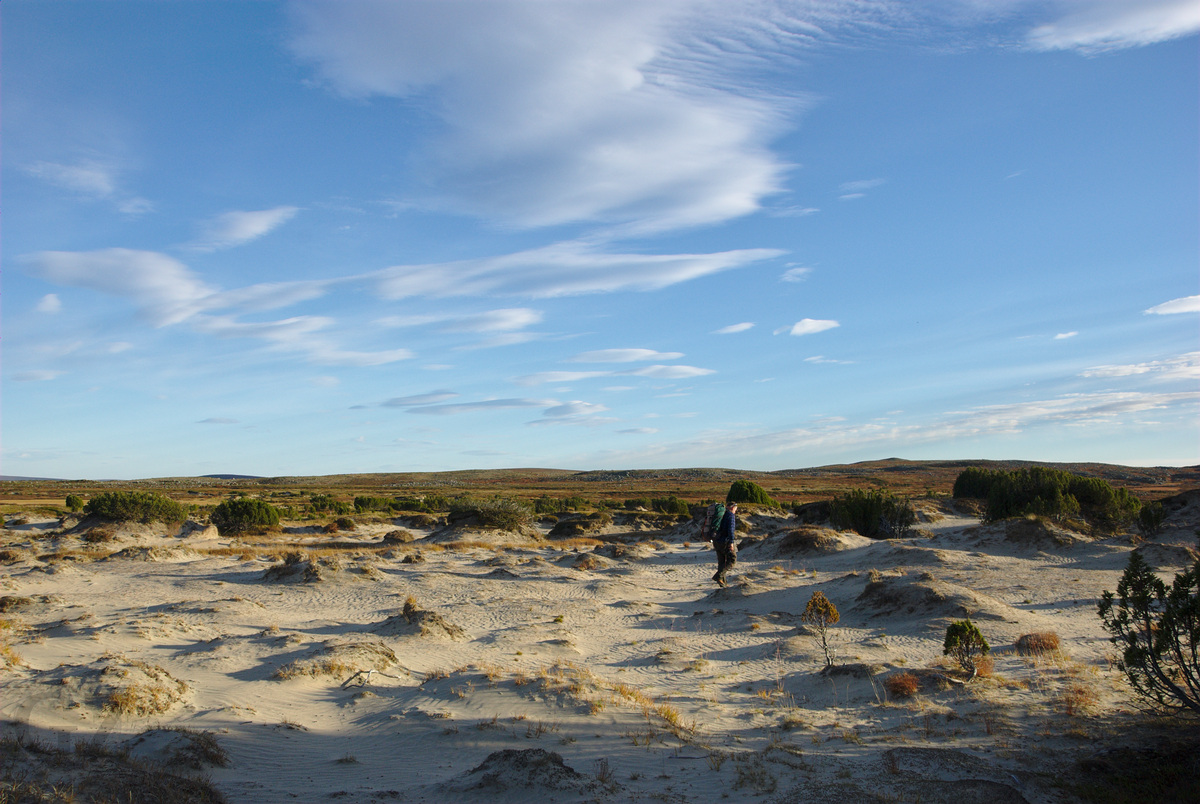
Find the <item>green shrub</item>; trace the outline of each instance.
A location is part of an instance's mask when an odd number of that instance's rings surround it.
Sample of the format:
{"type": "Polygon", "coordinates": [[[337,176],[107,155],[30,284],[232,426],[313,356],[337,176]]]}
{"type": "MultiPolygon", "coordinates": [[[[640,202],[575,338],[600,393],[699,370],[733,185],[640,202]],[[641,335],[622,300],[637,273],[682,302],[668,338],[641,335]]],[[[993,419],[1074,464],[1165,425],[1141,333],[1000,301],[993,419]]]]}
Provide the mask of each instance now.
{"type": "Polygon", "coordinates": [[[652,510],[653,505],[650,498],[634,498],[624,500],[624,508],[627,510],[639,510],[637,509],[652,510]]]}
{"type": "Polygon", "coordinates": [[[1105,590],[1097,609],[1106,629],[1112,634],[1111,642],[1123,651],[1117,667],[1124,671],[1137,694],[1160,708],[1171,710],[1186,710],[1200,716],[1200,559],[1188,570],[1176,575],[1170,587],[1165,584],[1140,554],[1135,552],[1130,555],[1126,569],[1117,587],[1117,595],[1105,590]]]}
{"type": "Polygon", "coordinates": [[[1138,528],[1144,535],[1149,536],[1155,535],[1160,531],[1165,520],[1165,509],[1161,502],[1156,501],[1142,506],[1138,514],[1138,528]]]}
{"type": "Polygon", "coordinates": [[[336,499],[328,494],[319,493],[311,495],[309,505],[312,511],[321,513],[328,512],[337,515],[348,515],[353,511],[350,504],[336,499]]]}
{"type": "Polygon", "coordinates": [[[562,498],[556,498],[548,495],[544,495],[533,502],[533,510],[535,514],[559,514],[591,508],[591,503],[584,497],[575,495],[562,498]]]}
{"type": "Polygon", "coordinates": [[[354,511],[358,514],[377,511],[388,512],[392,511],[396,503],[393,499],[384,497],[362,496],[356,496],[353,503],[354,511]]]}
{"type": "Polygon", "coordinates": [[[900,538],[907,535],[916,519],[915,512],[907,499],[902,499],[885,490],[856,490],[834,498],[830,505],[830,519],[835,528],[851,529],[868,538],[900,538]]]}
{"type": "Polygon", "coordinates": [[[250,530],[274,527],[279,523],[278,511],[266,502],[256,499],[240,498],[222,501],[213,511],[210,518],[212,524],[216,526],[221,535],[234,534],[250,530]]]}
{"type": "Polygon", "coordinates": [[[746,503],[778,507],[778,503],[760,486],[748,480],[737,480],[731,486],[727,494],[726,504],[735,503],[746,503]]]}
{"type": "Polygon", "coordinates": [[[681,515],[685,516],[690,515],[690,509],[687,503],[673,495],[663,498],[655,498],[650,501],[652,509],[661,513],[681,515]]]}
{"type": "Polygon", "coordinates": [[[836,608],[821,591],[814,591],[801,617],[802,621],[812,626],[816,630],[825,657],[826,667],[832,667],[834,652],[829,642],[829,627],[840,621],[840,614],[836,608]]]}
{"type": "Polygon", "coordinates": [[[79,512],[83,510],[85,504],[82,498],[73,494],[68,494],[65,499],[65,506],[69,512],[79,512]]]}
{"type": "Polygon", "coordinates": [[[185,512],[182,505],[159,493],[140,491],[116,491],[102,493],[92,498],[83,508],[83,512],[111,521],[137,521],[147,523],[155,521],[168,522],[179,522],[185,518],[185,512]]]}
{"type": "Polygon", "coordinates": [[[1010,471],[969,468],[960,473],[954,484],[954,497],[987,499],[985,519],[991,521],[1028,515],[1044,516],[1060,520],[1080,516],[1103,528],[1113,529],[1130,524],[1141,508],[1141,503],[1125,489],[1113,487],[1102,479],[1083,476],[1052,468],[1038,466],[1010,471]]]}
{"type": "Polygon", "coordinates": [[[507,530],[517,530],[530,524],[534,516],[532,506],[512,498],[497,497],[482,499],[465,496],[453,501],[450,506],[450,516],[453,521],[474,516],[482,526],[507,530]]]}
{"type": "Polygon", "coordinates": [[[977,672],[976,658],[984,656],[990,652],[990,647],[977,626],[968,619],[961,621],[955,621],[947,628],[943,653],[954,658],[962,668],[974,678],[977,672]]]}

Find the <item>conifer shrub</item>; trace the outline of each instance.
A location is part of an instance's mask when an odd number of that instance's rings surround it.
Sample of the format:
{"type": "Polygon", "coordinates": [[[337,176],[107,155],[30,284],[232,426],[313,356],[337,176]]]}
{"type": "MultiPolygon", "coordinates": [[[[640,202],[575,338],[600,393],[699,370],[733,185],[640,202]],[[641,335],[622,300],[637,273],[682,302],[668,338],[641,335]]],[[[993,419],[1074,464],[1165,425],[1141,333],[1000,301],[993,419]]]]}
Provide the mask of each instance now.
{"type": "Polygon", "coordinates": [[[82,509],[86,513],[109,521],[168,522],[181,522],[186,516],[182,505],[161,494],[143,491],[116,491],[102,493],[92,498],[82,509]]]}
{"type": "Polygon", "coordinates": [[[492,498],[479,498],[465,496],[455,499],[450,506],[450,517],[452,521],[474,516],[482,527],[506,530],[518,530],[532,522],[534,515],[533,508],[525,502],[511,498],[497,496],[492,498]]]}
{"type": "Polygon", "coordinates": [[[65,499],[65,506],[69,512],[79,512],[84,509],[85,503],[81,497],[73,494],[68,494],[65,499]]]}
{"type": "Polygon", "coordinates": [[[212,512],[210,520],[217,528],[221,535],[226,535],[275,527],[279,525],[279,515],[277,510],[263,500],[246,498],[224,500],[212,512]]]}
{"type": "Polygon", "coordinates": [[[673,495],[663,498],[655,498],[651,500],[651,506],[653,510],[663,513],[687,516],[690,515],[690,508],[687,503],[673,495]]]}
{"type": "Polygon", "coordinates": [[[1146,536],[1152,536],[1159,533],[1165,520],[1165,509],[1161,502],[1156,501],[1142,506],[1138,513],[1138,527],[1141,533],[1146,536]]]}
{"type": "Polygon", "coordinates": [[[835,498],[830,505],[830,519],[835,528],[849,529],[869,538],[901,538],[907,535],[916,521],[915,512],[907,499],[898,498],[889,491],[877,489],[865,490],[857,489],[835,498]]]}
{"type": "Polygon", "coordinates": [[[1200,559],[1190,568],[1176,575],[1170,587],[1165,584],[1141,555],[1133,551],[1115,594],[1107,590],[1103,592],[1098,608],[1099,615],[1114,644],[1122,651],[1118,666],[1126,675],[1137,694],[1156,708],[1200,714],[1200,559]]]}
{"type": "Polygon", "coordinates": [[[351,504],[338,500],[331,495],[320,493],[310,495],[309,506],[313,512],[324,513],[328,512],[337,515],[349,515],[352,511],[351,504]]]}
{"type": "Polygon", "coordinates": [[[1035,466],[1011,471],[968,468],[956,478],[953,493],[956,498],[986,499],[985,521],[994,521],[1028,515],[1044,516],[1060,520],[1081,516],[1093,524],[1103,528],[1113,529],[1132,523],[1142,507],[1140,501],[1125,489],[1112,487],[1107,481],[1046,467],[1035,466]]]}
{"type": "Polygon", "coordinates": [[[392,512],[397,502],[392,498],[372,496],[360,496],[355,497],[353,503],[354,511],[359,514],[373,512],[392,512]]]}
{"type": "Polygon", "coordinates": [[[813,593],[801,617],[802,621],[810,625],[816,630],[824,655],[826,667],[832,667],[834,652],[829,641],[829,628],[840,620],[840,614],[835,605],[819,590],[813,593]]]}
{"type": "Polygon", "coordinates": [[[943,655],[951,656],[961,668],[970,674],[970,678],[974,678],[978,672],[977,661],[990,652],[990,646],[976,625],[968,619],[957,621],[948,626],[944,643],[943,655]]]}
{"type": "Polygon", "coordinates": [[[726,504],[737,503],[747,503],[774,507],[778,507],[778,503],[758,484],[742,479],[733,482],[727,494],[726,504]]]}

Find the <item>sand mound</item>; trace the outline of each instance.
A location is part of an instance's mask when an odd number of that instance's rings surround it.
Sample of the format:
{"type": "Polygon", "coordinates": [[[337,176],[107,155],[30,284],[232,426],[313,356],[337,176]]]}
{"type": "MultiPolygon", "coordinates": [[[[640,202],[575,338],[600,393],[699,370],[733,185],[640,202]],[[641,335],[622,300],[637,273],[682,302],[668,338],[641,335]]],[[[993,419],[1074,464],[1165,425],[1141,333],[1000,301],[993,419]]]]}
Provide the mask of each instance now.
{"type": "Polygon", "coordinates": [[[511,530],[482,527],[473,518],[442,527],[430,534],[424,541],[438,544],[455,542],[476,543],[491,545],[523,545],[541,540],[540,534],[533,529],[511,530]]]}
{"type": "Polygon", "coordinates": [[[828,555],[846,550],[862,548],[871,544],[873,540],[848,532],[840,532],[832,529],[810,525],[805,525],[745,545],[746,549],[755,551],[755,558],[776,557],[780,558],[798,555],[828,555]]]}
{"type": "MultiPolygon", "coordinates": [[[[564,763],[560,754],[539,748],[527,749],[507,749],[491,753],[480,765],[470,771],[438,787],[448,792],[465,793],[479,793],[482,797],[510,791],[518,792],[524,800],[546,799],[544,792],[584,795],[596,792],[600,785],[593,777],[580,773],[564,763]]],[[[562,796],[556,795],[548,798],[563,802],[562,796]]]]}
{"type": "Polygon", "coordinates": [[[384,534],[382,541],[383,544],[403,544],[415,541],[417,537],[411,531],[404,529],[394,529],[384,534]]]}
{"type": "Polygon", "coordinates": [[[194,731],[182,728],[150,729],[123,742],[120,747],[132,758],[171,767],[185,767],[195,770],[202,770],[210,766],[223,767],[228,765],[228,756],[211,733],[194,731]]]}
{"type": "Polygon", "coordinates": [[[340,560],[335,556],[315,558],[303,552],[295,551],[285,555],[282,563],[273,566],[264,571],[262,580],[274,583],[316,583],[331,580],[335,577],[363,577],[377,579],[381,576],[368,566],[351,567],[356,571],[353,575],[346,573],[340,560]]]}
{"type": "Polygon", "coordinates": [[[122,560],[149,561],[153,562],[183,560],[196,555],[193,551],[183,548],[134,546],[125,548],[107,556],[104,560],[122,560]]]}
{"type": "Polygon", "coordinates": [[[1200,554],[1196,548],[1185,544],[1176,544],[1156,542],[1149,542],[1138,547],[1135,551],[1145,559],[1150,566],[1160,569],[1171,570],[1181,570],[1194,564],[1200,554]]]}
{"type": "Polygon", "coordinates": [[[557,521],[548,534],[548,538],[553,539],[573,538],[598,535],[611,528],[615,519],[612,514],[605,512],[594,512],[596,513],[565,515],[557,521]]]}
{"type": "Polygon", "coordinates": [[[385,636],[437,636],[460,640],[468,635],[461,627],[446,620],[435,612],[422,609],[410,600],[405,603],[403,611],[369,627],[368,630],[373,633],[385,636]]]}
{"type": "Polygon", "coordinates": [[[972,619],[987,620],[1016,621],[1018,613],[1015,609],[990,596],[974,592],[964,587],[939,580],[926,571],[917,576],[906,574],[882,574],[873,572],[863,591],[856,599],[857,607],[873,617],[919,615],[926,617],[960,619],[969,615],[972,619]]]}
{"type": "Polygon", "coordinates": [[[215,539],[219,538],[220,534],[215,525],[209,524],[205,525],[192,520],[188,520],[183,523],[178,534],[178,538],[186,538],[198,540],[215,539]]]}
{"type": "Polygon", "coordinates": [[[350,641],[330,640],[299,658],[279,668],[273,678],[284,680],[305,676],[313,677],[326,676],[342,679],[361,671],[372,670],[385,670],[398,663],[394,652],[379,640],[350,641]]]}
{"type": "Polygon", "coordinates": [[[1028,517],[1026,518],[1010,519],[1005,522],[1004,537],[1007,542],[1022,547],[1039,550],[1060,550],[1087,541],[1085,537],[1067,530],[1046,520],[1028,517]]]}
{"type": "Polygon", "coordinates": [[[86,707],[117,714],[143,717],[157,715],[170,711],[184,700],[190,692],[189,684],[175,678],[163,668],[117,654],[107,654],[86,665],[63,665],[37,674],[36,683],[53,685],[56,704],[60,709],[72,709],[86,707]]]}

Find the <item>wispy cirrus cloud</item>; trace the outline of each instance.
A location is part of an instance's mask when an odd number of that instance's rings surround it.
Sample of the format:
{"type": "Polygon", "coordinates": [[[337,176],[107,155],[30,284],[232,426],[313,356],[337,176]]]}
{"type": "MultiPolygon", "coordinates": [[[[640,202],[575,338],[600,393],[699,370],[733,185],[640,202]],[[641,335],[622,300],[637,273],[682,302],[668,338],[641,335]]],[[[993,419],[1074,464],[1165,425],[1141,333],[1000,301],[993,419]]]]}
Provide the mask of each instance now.
{"type": "Polygon", "coordinates": [[[1081,372],[1080,376],[1087,378],[1118,378],[1143,375],[1162,380],[1200,379],[1200,352],[1191,352],[1167,359],[1130,364],[1105,365],[1093,367],[1081,372]]]}
{"type": "Polygon", "coordinates": [[[421,202],[527,227],[585,221],[622,224],[645,232],[718,222],[756,211],[765,197],[778,191],[788,166],[769,151],[769,142],[804,101],[796,96],[772,96],[765,81],[756,92],[734,91],[729,74],[754,61],[753,45],[780,47],[784,32],[774,21],[709,3],[616,0],[606,4],[482,2],[443,4],[294,2],[291,48],[332,89],[351,98],[438,96],[434,110],[444,125],[437,142],[426,142],[422,156],[430,186],[440,188],[421,202]]]}
{"type": "Polygon", "coordinates": [[[1060,0],[1046,5],[1056,18],[1029,31],[1027,41],[1034,48],[1040,50],[1077,50],[1090,53],[1147,45],[1193,34],[1200,30],[1200,6],[1192,0],[1092,0],[1086,3],[1070,3],[1060,0]]]}
{"type": "Polygon", "coordinates": [[[740,323],[731,325],[715,330],[713,334],[725,335],[730,334],[734,334],[746,331],[753,328],[755,324],[751,322],[742,322],[740,323]]]}
{"type": "Polygon", "coordinates": [[[406,265],[383,269],[368,276],[385,298],[396,300],[417,296],[436,297],[509,295],[542,298],[622,291],[650,291],[780,256],[783,252],[773,249],[747,249],[705,254],[650,254],[612,253],[592,245],[579,242],[564,242],[532,250],[486,258],[425,265],[406,265]]]}
{"type": "Polygon", "coordinates": [[[201,235],[188,246],[197,251],[213,251],[241,245],[260,238],[288,221],[300,210],[296,206],[281,206],[270,209],[253,211],[232,211],[221,214],[206,224],[201,235]]]}
{"type": "Polygon", "coordinates": [[[806,318],[796,323],[790,327],[783,327],[775,330],[775,334],[787,333],[794,336],[801,336],[819,333],[831,329],[839,327],[840,323],[835,320],[825,320],[806,318]]]}
{"type": "Polygon", "coordinates": [[[686,379],[714,374],[714,370],[691,366],[659,364],[632,369],[617,371],[549,371],[520,376],[512,380],[516,384],[526,386],[568,383],[595,378],[621,376],[637,376],[658,379],[686,379]]]}
{"type": "Polygon", "coordinates": [[[595,363],[618,362],[641,362],[651,360],[670,360],[684,357],[683,353],[675,352],[659,352],[655,350],[640,348],[615,348],[584,352],[568,358],[568,362],[591,362],[595,363]]]}
{"type": "Polygon", "coordinates": [[[62,308],[62,304],[58,295],[54,294],[45,294],[38,302],[33,309],[38,313],[54,314],[60,312],[62,308]]]}
{"type": "Polygon", "coordinates": [[[37,161],[25,166],[25,172],[52,185],[89,199],[113,203],[121,213],[134,216],[146,213],[154,208],[150,201],[125,192],[120,186],[119,177],[121,170],[115,162],[98,159],[84,159],[73,163],[37,161]]]}
{"type": "Polygon", "coordinates": [[[1200,312],[1200,295],[1179,298],[1151,307],[1145,311],[1146,314],[1163,315],[1167,315],[1200,312]]]}

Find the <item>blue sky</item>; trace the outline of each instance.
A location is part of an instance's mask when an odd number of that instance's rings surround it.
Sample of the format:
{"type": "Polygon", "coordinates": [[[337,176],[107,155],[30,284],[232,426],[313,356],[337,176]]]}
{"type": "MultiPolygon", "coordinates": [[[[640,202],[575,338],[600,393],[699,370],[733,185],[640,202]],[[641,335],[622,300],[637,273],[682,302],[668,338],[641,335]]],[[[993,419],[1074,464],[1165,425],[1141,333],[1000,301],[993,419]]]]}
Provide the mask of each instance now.
{"type": "Polygon", "coordinates": [[[708,466],[769,470],[883,458],[980,458],[1180,465],[1200,463],[1199,5],[1191,0],[809,0],[602,0],[99,2],[8,0],[4,3],[3,474],[50,477],[128,478],[225,472],[277,475],[535,466],[579,469],[708,466]]]}

